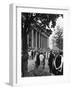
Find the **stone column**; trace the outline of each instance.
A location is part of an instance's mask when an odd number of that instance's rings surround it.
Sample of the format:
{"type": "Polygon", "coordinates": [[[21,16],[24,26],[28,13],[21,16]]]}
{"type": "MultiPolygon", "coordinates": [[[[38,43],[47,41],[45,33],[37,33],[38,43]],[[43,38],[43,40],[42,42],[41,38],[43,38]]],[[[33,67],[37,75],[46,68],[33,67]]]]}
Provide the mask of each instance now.
{"type": "Polygon", "coordinates": [[[34,33],[32,29],[32,48],[34,48],[34,33]]]}
{"type": "Polygon", "coordinates": [[[40,32],[39,34],[39,49],[40,47],[40,32]]]}
{"type": "Polygon", "coordinates": [[[49,46],[49,38],[47,38],[47,49],[49,46]]]}
{"type": "Polygon", "coordinates": [[[29,33],[27,36],[27,42],[29,48],[29,33]]]}
{"type": "Polygon", "coordinates": [[[37,30],[36,32],[36,50],[37,48],[37,30]]]}

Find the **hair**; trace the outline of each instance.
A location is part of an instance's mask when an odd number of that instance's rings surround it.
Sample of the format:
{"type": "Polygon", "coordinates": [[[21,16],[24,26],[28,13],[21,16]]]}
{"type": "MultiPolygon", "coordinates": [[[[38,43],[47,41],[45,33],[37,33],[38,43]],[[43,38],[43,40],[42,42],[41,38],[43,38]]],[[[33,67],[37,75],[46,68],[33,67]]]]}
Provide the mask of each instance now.
{"type": "Polygon", "coordinates": [[[63,55],[63,51],[62,52],[61,50],[60,55],[63,55]]]}

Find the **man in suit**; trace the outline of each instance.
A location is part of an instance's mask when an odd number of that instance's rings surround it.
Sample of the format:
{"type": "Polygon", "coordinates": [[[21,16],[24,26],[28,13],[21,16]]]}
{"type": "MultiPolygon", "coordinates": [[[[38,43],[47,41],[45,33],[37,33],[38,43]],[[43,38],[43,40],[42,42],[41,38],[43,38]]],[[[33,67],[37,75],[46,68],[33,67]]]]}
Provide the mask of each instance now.
{"type": "Polygon", "coordinates": [[[50,71],[51,74],[52,72],[52,65],[54,58],[55,58],[53,53],[52,52],[51,50],[50,53],[50,54],[48,62],[49,67],[50,71]]]}
{"type": "Polygon", "coordinates": [[[38,68],[40,64],[40,58],[39,57],[40,53],[38,53],[36,57],[36,63],[35,61],[36,68],[38,68]]]}

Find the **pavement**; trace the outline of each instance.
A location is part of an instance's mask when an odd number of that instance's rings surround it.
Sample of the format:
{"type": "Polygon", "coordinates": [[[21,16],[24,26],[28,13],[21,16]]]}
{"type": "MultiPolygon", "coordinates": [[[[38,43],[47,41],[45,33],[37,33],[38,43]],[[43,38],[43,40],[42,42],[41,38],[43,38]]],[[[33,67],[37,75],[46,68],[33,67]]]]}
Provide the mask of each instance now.
{"type": "Polygon", "coordinates": [[[45,59],[45,68],[41,70],[39,69],[41,68],[36,69],[35,66],[36,56],[33,60],[30,58],[29,57],[28,64],[28,71],[30,74],[30,76],[34,76],[35,73],[37,76],[46,76],[44,75],[48,76],[46,75],[51,75],[51,73],[49,73],[49,72],[48,59],[45,59]],[[38,74],[39,75],[37,75],[37,74],[38,74]]]}

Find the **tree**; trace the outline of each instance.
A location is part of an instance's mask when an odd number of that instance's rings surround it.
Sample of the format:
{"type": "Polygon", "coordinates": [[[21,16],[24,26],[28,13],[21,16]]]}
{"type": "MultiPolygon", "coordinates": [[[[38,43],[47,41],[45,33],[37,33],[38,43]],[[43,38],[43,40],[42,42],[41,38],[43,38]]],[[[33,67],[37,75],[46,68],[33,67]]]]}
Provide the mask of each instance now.
{"type": "Polygon", "coordinates": [[[54,38],[56,39],[56,46],[61,50],[63,50],[63,28],[60,28],[58,25],[57,28],[58,29],[56,33],[55,34],[54,38]]]}

